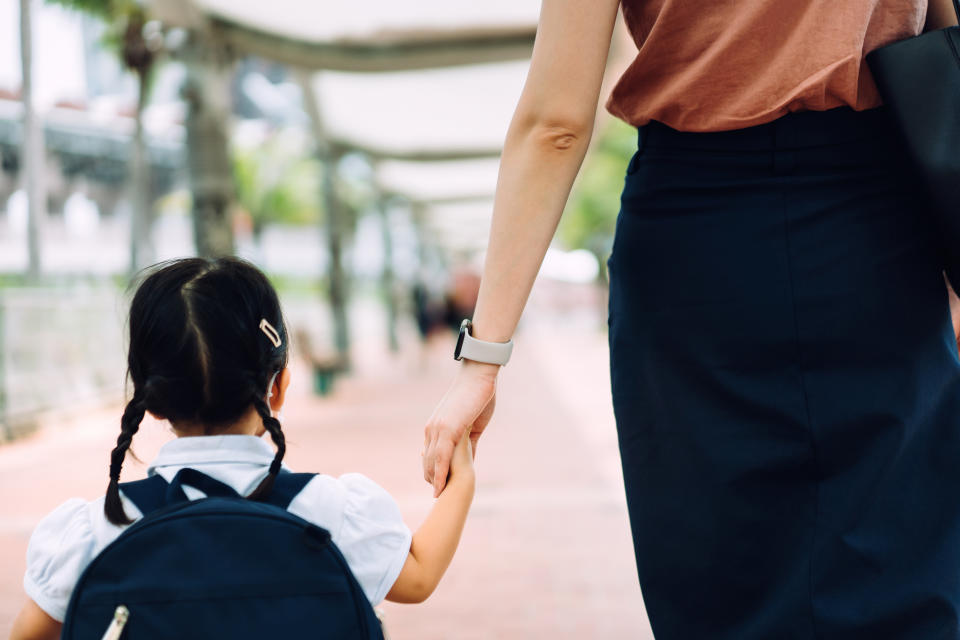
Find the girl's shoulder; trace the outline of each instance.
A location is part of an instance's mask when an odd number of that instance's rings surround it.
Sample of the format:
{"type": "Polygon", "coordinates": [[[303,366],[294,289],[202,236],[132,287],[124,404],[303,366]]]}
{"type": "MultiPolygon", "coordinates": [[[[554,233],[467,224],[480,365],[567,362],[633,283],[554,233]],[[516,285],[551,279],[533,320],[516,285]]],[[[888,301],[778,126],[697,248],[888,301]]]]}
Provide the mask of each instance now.
{"type": "Polygon", "coordinates": [[[345,558],[353,573],[371,602],[376,605],[383,599],[396,580],[408,556],[412,535],[402,518],[398,504],[388,492],[372,480],[359,473],[351,473],[336,477],[318,474],[290,504],[289,512],[328,530],[333,541],[345,558]]]}
{"type": "Polygon", "coordinates": [[[40,521],[30,537],[27,552],[27,566],[24,578],[24,587],[28,595],[53,618],[62,621],[74,586],[83,571],[102,548],[117,536],[123,529],[110,524],[103,516],[103,497],[92,501],[76,498],[68,500],[56,508],[40,521]]]}
{"type": "Polygon", "coordinates": [[[393,497],[373,480],[359,473],[349,473],[337,477],[320,474],[316,475],[293,500],[288,508],[290,512],[329,530],[335,542],[346,536],[363,535],[367,529],[377,530],[403,523],[400,510],[393,497]]]}

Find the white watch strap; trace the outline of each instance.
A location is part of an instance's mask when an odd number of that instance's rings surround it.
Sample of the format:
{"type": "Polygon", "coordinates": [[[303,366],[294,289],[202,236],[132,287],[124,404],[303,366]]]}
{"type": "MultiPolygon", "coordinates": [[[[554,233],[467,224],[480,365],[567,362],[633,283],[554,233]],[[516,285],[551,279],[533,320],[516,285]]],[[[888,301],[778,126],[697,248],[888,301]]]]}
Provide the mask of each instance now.
{"type": "Polygon", "coordinates": [[[470,336],[468,332],[464,332],[462,346],[460,350],[460,357],[473,361],[493,364],[504,365],[508,362],[512,352],[513,344],[512,339],[504,343],[481,341],[470,336]]]}

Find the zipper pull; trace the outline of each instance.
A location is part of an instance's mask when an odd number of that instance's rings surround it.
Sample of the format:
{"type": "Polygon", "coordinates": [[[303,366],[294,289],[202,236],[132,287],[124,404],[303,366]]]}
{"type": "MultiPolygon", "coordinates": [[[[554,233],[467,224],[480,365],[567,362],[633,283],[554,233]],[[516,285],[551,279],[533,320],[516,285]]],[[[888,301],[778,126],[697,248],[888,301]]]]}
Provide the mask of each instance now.
{"type": "Polygon", "coordinates": [[[100,640],[119,640],[129,616],[129,611],[127,607],[123,605],[119,605],[115,610],[113,619],[100,640]]]}

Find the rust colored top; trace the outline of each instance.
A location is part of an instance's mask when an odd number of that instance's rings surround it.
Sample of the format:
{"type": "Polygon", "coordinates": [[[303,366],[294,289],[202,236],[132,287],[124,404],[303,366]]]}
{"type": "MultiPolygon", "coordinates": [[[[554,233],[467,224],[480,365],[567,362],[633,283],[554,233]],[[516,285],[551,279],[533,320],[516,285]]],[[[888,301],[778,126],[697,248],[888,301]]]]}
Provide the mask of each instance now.
{"type": "Polygon", "coordinates": [[[639,50],[636,58],[618,82],[606,104],[609,112],[637,127],[653,119],[683,131],[719,131],[759,125],[797,110],[825,110],[846,105],[860,111],[883,104],[864,58],[868,51],[922,33],[928,0],[630,0],[622,0],[624,19],[639,50]]]}

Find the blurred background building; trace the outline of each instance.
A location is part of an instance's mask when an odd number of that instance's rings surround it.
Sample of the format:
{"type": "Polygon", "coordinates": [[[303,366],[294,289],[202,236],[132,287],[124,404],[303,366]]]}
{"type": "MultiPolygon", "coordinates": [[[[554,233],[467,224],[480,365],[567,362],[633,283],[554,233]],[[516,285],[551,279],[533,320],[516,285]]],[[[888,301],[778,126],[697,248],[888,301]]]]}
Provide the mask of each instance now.
{"type": "MultiPolygon", "coordinates": [[[[437,339],[446,358],[450,329],[472,313],[482,266],[502,143],[527,70],[539,9],[537,0],[491,0],[478,2],[368,0],[362,4],[313,0],[0,0],[0,475],[3,446],[41,428],[51,417],[112,407],[123,400],[125,315],[131,279],[142,267],[173,257],[237,253],[263,267],[280,290],[301,366],[309,373],[311,393],[336,395],[337,381],[382,367],[384,359],[412,352],[421,367],[430,366],[429,343],[437,339]]],[[[634,130],[608,117],[600,107],[594,142],[523,321],[582,335],[601,366],[606,297],[605,261],[610,248],[624,168],[634,147],[634,130]]],[[[612,46],[609,81],[623,69],[635,50],[621,28],[612,46]]],[[[604,382],[585,387],[606,403],[604,382]]],[[[443,379],[425,380],[437,388],[432,401],[440,400],[443,379]]],[[[603,434],[612,434],[612,417],[604,413],[603,434]]],[[[556,379],[576,375],[576,361],[556,379]]]]}

